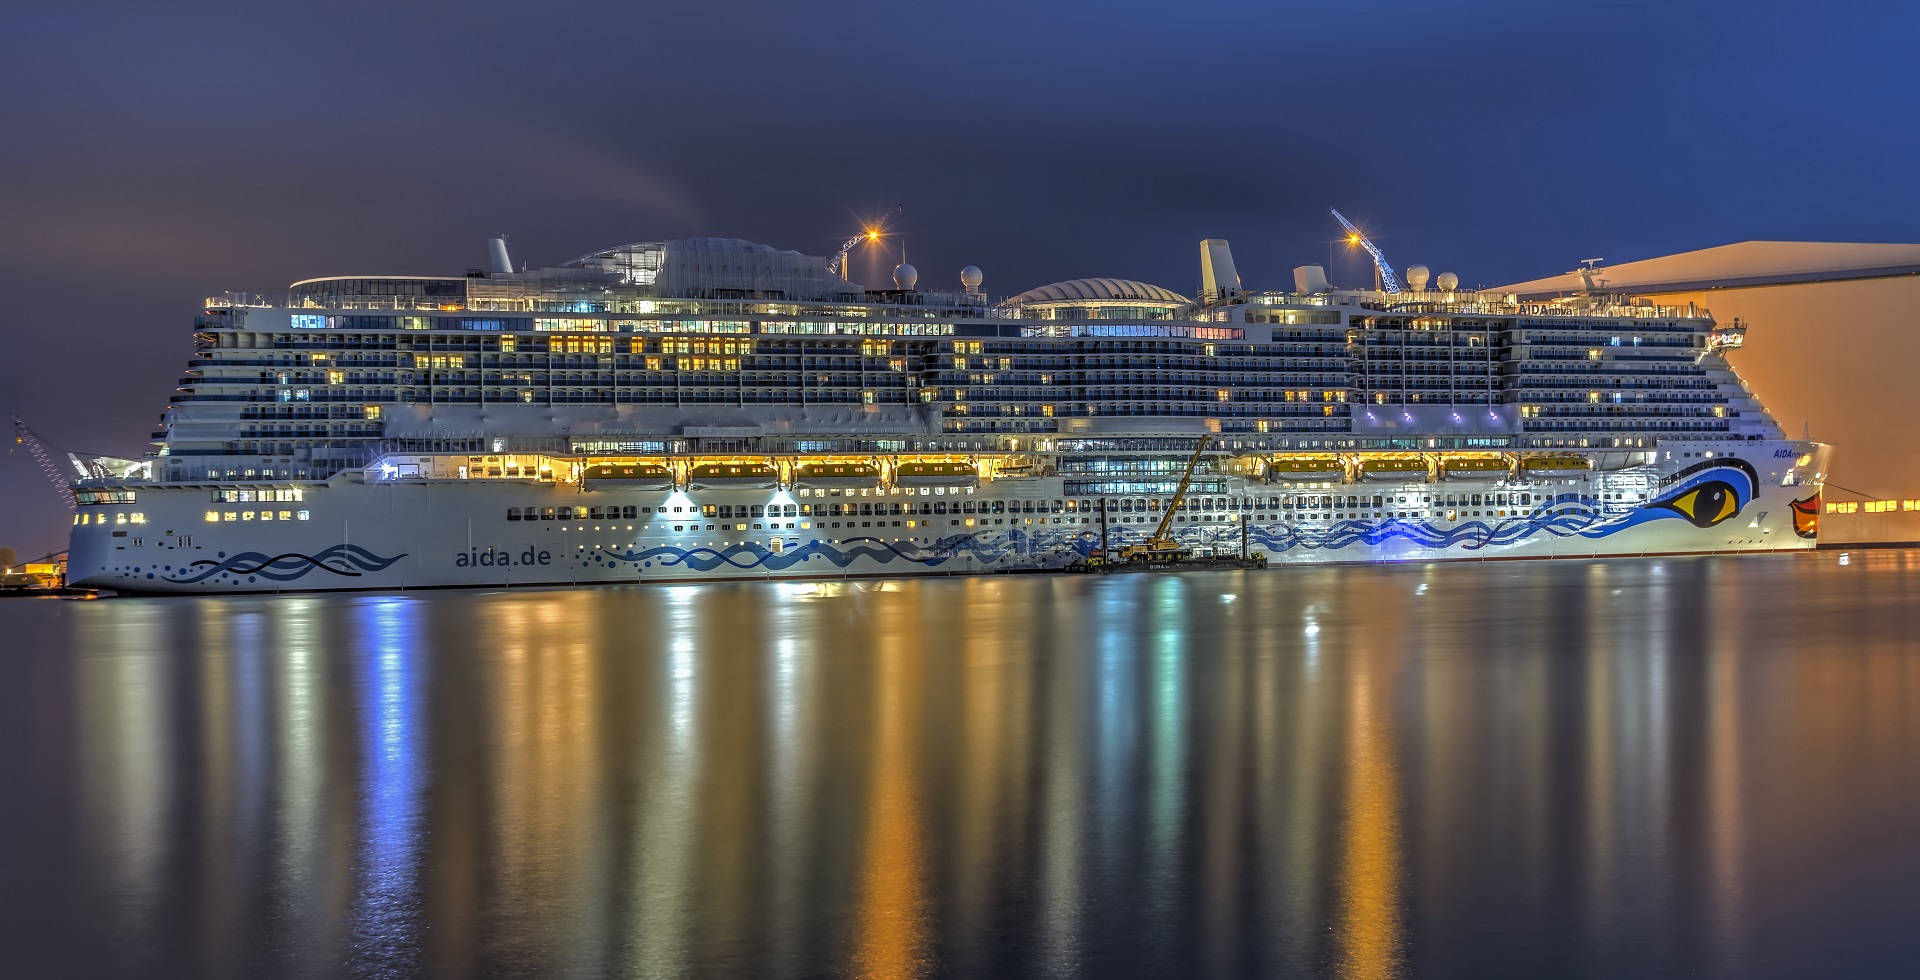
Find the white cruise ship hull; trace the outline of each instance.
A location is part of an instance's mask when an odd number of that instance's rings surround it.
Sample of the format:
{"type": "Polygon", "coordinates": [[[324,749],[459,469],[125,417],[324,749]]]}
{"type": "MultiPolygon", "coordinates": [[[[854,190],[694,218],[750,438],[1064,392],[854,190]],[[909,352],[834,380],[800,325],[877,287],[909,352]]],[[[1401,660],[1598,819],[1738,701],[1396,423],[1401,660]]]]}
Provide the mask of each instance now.
{"type": "MultiPolygon", "coordinates": [[[[1059,477],[1003,477],[974,486],[800,491],[765,487],[583,490],[576,484],[499,479],[366,481],[350,472],[301,490],[298,502],[230,501],[231,488],[141,486],[132,500],[85,506],[72,538],[68,582],[76,586],[153,594],[531,586],[700,580],[963,574],[1063,568],[1096,549],[1142,542],[1162,516],[1134,498],[1071,498],[1059,477]],[[593,516],[508,520],[508,513],[578,514],[580,507],[593,516]],[[763,516],[724,518],[713,515],[757,508],[763,516]]],[[[1815,547],[1825,447],[1805,441],[1662,444],[1656,463],[1622,470],[1366,484],[1228,482],[1223,494],[1194,498],[1172,524],[1175,538],[1202,553],[1263,552],[1273,567],[1319,563],[1587,557],[1794,550],[1815,547]]]]}

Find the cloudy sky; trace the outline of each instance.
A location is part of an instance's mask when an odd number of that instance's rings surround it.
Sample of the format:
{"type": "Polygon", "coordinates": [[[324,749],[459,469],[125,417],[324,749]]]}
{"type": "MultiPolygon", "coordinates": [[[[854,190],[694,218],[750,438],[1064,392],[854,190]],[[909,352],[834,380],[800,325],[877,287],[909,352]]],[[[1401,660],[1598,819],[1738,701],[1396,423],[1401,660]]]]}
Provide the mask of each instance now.
{"type": "MultiPolygon", "coordinates": [[[[0,402],[70,449],[138,455],[185,362],[198,299],[228,289],[280,295],[291,280],[329,274],[453,274],[485,262],[484,237],[507,231],[516,257],[538,266],[622,242],[703,234],[736,236],[824,255],[866,215],[906,202],[896,226],[926,285],[947,285],[966,263],[981,265],[996,296],[1063,278],[1109,274],[1194,290],[1201,237],[1228,237],[1249,287],[1284,286],[1294,265],[1327,261],[1333,205],[1363,224],[1396,262],[1456,271],[1467,284],[1497,284],[1564,271],[1588,256],[1621,261],[1748,239],[1920,241],[1911,49],[1920,16],[1910,4],[1422,2],[1018,3],[461,3],[34,4],[10,7],[0,41],[0,402]]],[[[0,543],[39,552],[63,540],[58,502],[22,452],[0,460],[0,543]]],[[[1356,256],[1335,253],[1335,283],[1371,281],[1356,256]]],[[[878,282],[883,256],[866,254],[855,275],[878,282]]]]}

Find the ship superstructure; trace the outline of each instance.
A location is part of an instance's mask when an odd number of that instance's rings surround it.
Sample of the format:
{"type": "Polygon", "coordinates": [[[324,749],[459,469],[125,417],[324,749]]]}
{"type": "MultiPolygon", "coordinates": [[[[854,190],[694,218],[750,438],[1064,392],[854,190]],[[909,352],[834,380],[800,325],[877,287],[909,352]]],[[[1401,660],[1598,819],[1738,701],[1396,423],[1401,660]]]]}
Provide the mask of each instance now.
{"type": "Polygon", "coordinates": [[[1203,242],[1199,298],[1133,280],[1092,278],[1050,284],[992,303],[971,266],[952,291],[920,289],[915,269],[902,263],[891,289],[866,289],[835,273],[833,260],[731,239],[692,239],[609,248],[548,269],[515,273],[499,240],[494,269],[455,277],[332,277],[295,282],[282,304],[232,296],[210,301],[195,323],[193,360],[156,436],[156,455],[79,480],[70,576],[76,584],[155,591],[375,588],[1061,568],[1089,554],[1146,540],[1203,434],[1211,438],[1170,533],[1197,553],[1255,543],[1274,563],[1789,549],[1813,546],[1825,447],[1788,439],[1723,358],[1745,333],[1697,308],[1660,307],[1599,292],[1538,304],[1463,289],[1414,266],[1399,292],[1331,288],[1318,266],[1296,269],[1291,291],[1244,290],[1225,241],[1203,242]]]}

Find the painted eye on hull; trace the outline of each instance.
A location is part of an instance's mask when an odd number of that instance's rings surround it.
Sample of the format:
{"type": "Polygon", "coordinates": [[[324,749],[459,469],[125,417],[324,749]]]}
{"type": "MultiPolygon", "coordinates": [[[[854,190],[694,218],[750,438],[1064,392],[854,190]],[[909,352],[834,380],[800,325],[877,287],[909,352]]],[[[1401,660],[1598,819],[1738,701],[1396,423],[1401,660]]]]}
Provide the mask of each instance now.
{"type": "Polygon", "coordinates": [[[1680,496],[1656,505],[1680,514],[1696,527],[1705,528],[1712,527],[1736,515],[1742,505],[1734,488],[1726,482],[1716,480],[1704,483],[1680,496]]]}

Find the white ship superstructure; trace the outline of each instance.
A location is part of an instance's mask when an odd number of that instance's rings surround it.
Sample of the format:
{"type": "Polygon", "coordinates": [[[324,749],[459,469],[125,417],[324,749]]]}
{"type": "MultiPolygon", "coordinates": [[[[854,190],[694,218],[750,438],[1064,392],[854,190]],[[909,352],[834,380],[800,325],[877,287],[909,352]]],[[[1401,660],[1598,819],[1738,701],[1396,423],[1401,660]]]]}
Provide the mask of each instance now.
{"type": "Polygon", "coordinates": [[[1782,550],[1814,546],[1826,447],[1787,438],[1723,358],[1745,333],[1698,308],[1665,308],[1599,292],[1538,304],[1466,290],[1415,267],[1397,292],[1330,288],[1318,266],[1299,268],[1291,291],[1243,290],[1225,241],[1203,242],[1200,297],[1120,278],[1062,281],[990,303],[972,266],[952,291],[923,290],[904,263],[892,289],[863,289],[830,270],[830,260],[731,239],[692,239],[613,248],[541,271],[513,272],[498,241],[495,269],[454,277],[331,277],[294,283],[284,303],[214,299],[196,321],[193,358],[146,460],[105,463],[80,483],[69,567],[72,584],[137,591],[200,592],[526,585],[746,577],[936,574],[1063,567],[1097,549],[1117,549],[1151,535],[1199,438],[1211,437],[1172,533],[1196,552],[1262,551],[1271,564],[1782,550]]]}

